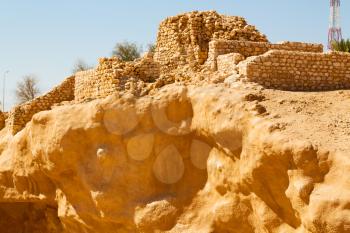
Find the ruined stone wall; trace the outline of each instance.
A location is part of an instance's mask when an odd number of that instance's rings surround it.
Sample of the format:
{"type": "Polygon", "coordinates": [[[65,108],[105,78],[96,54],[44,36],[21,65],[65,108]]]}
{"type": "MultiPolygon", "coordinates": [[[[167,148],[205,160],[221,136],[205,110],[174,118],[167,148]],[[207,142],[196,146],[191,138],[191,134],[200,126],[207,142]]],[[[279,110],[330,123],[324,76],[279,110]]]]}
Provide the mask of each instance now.
{"type": "Polygon", "coordinates": [[[76,77],[72,76],[63,81],[60,85],[56,87],[49,92],[41,96],[40,96],[29,102],[27,102],[16,107],[10,111],[8,121],[9,128],[13,134],[15,134],[24,128],[27,123],[31,120],[33,115],[39,112],[43,111],[48,110],[55,104],[60,103],[64,101],[70,101],[74,100],[74,90],[75,78],[76,77]]]}
{"type": "Polygon", "coordinates": [[[233,73],[235,69],[237,64],[245,59],[246,58],[242,55],[238,53],[228,53],[230,54],[219,55],[216,60],[217,62],[217,70],[223,73],[233,73]]]}
{"type": "Polygon", "coordinates": [[[216,70],[217,68],[216,58],[220,55],[232,53],[239,53],[246,57],[261,55],[270,50],[289,50],[293,51],[316,52],[323,52],[323,45],[321,44],[304,43],[298,42],[282,42],[277,44],[273,44],[264,42],[238,41],[230,40],[225,40],[219,39],[221,40],[214,40],[209,43],[209,52],[208,59],[206,63],[211,69],[216,70]]]}
{"type": "MultiPolygon", "coordinates": [[[[187,71],[187,65],[202,68],[204,63],[214,70],[218,69],[224,73],[232,72],[240,61],[240,72],[246,75],[248,79],[265,85],[269,87],[292,90],[323,90],[343,88],[349,87],[348,80],[348,55],[335,53],[331,54],[322,54],[323,46],[319,44],[313,44],[294,42],[285,42],[278,44],[268,43],[266,36],[260,33],[254,26],[250,25],[241,17],[220,15],[212,10],[207,12],[192,12],[168,18],[162,22],[159,28],[155,55],[148,53],[143,58],[130,62],[124,62],[116,58],[106,58],[100,59],[98,68],[77,73],[74,77],[68,78],[60,85],[45,95],[41,96],[30,102],[16,107],[11,111],[7,120],[11,130],[15,133],[22,129],[35,113],[49,109],[55,104],[65,101],[74,100],[78,102],[99,98],[123,91],[129,91],[135,95],[143,95],[145,91],[149,91],[153,84],[157,88],[176,79],[179,73],[169,73],[180,67],[187,71]]],[[[4,121],[0,113],[0,129],[4,121]]]]}
{"type": "Polygon", "coordinates": [[[75,101],[81,101],[105,97],[114,93],[125,90],[129,90],[135,94],[139,94],[143,87],[148,83],[154,82],[159,76],[159,67],[158,63],[154,62],[152,54],[147,54],[141,59],[139,59],[132,62],[124,62],[115,57],[111,58],[104,58],[100,59],[98,67],[95,69],[76,73],[75,88],[75,101]]]}
{"type": "Polygon", "coordinates": [[[75,75],[76,79],[75,80],[75,100],[79,101],[98,98],[100,96],[105,96],[106,93],[110,93],[112,90],[113,84],[110,79],[100,80],[98,75],[96,73],[96,69],[92,69],[90,70],[77,72],[75,75]]]}
{"type": "Polygon", "coordinates": [[[271,50],[263,55],[249,58],[244,62],[239,64],[239,72],[247,77],[248,80],[261,84],[269,88],[273,88],[287,90],[311,91],[318,90],[332,90],[350,88],[350,54],[337,52],[327,53],[318,53],[302,52],[279,50],[271,50]]]}
{"type": "Polygon", "coordinates": [[[262,34],[251,25],[248,25],[244,18],[240,17],[219,15],[216,11],[198,12],[196,11],[168,18],[161,23],[158,32],[155,60],[159,62],[164,70],[164,72],[177,68],[177,66],[185,64],[202,64],[207,60],[209,49],[209,42],[214,39],[239,40],[263,42],[267,42],[266,36],[262,34]]]}

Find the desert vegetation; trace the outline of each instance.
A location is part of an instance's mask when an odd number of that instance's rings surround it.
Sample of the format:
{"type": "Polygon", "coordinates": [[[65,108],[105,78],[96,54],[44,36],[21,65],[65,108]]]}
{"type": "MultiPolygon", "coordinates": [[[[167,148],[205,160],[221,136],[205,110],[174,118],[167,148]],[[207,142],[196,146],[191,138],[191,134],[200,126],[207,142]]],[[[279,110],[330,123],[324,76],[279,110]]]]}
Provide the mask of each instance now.
{"type": "Polygon", "coordinates": [[[113,55],[124,61],[132,61],[138,58],[140,58],[142,50],[140,46],[139,47],[136,43],[125,41],[123,42],[118,42],[115,46],[113,52],[112,50],[112,55],[113,55]]]}
{"type": "Polygon", "coordinates": [[[74,65],[73,70],[72,68],[73,73],[80,72],[78,71],[83,71],[93,68],[87,64],[84,60],[80,59],[78,59],[74,65]]]}
{"type": "Polygon", "coordinates": [[[32,75],[27,75],[23,77],[23,79],[19,82],[17,84],[16,90],[15,92],[17,101],[19,104],[32,100],[40,94],[40,90],[38,86],[38,80],[36,76],[32,75]]]}
{"type": "Polygon", "coordinates": [[[345,52],[349,53],[350,51],[350,39],[343,39],[338,42],[337,41],[333,41],[332,48],[334,51],[345,52]]]}

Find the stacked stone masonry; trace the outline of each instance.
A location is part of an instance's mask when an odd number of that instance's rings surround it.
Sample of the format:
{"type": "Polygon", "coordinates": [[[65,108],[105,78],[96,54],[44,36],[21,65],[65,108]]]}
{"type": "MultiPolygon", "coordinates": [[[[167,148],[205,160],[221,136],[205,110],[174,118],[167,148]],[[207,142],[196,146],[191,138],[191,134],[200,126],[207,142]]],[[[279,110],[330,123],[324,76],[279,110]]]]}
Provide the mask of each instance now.
{"type": "Polygon", "coordinates": [[[174,76],[178,75],[178,69],[192,67],[205,70],[209,67],[213,71],[218,70],[228,74],[238,72],[242,74],[238,77],[246,76],[247,80],[259,83],[267,87],[288,90],[300,90],[304,91],[317,90],[328,90],[350,88],[350,54],[336,53],[323,54],[323,45],[294,42],[284,42],[277,44],[272,44],[267,41],[266,36],[250,25],[242,17],[220,15],[212,10],[206,12],[192,12],[169,18],[162,22],[159,28],[155,53],[147,53],[143,58],[130,62],[124,62],[115,57],[100,59],[99,64],[96,69],[79,72],[48,93],[20,106],[15,107],[7,116],[0,114],[0,128],[2,128],[6,118],[6,124],[14,134],[23,129],[35,113],[49,109],[54,105],[66,101],[73,101],[80,102],[98,98],[102,98],[118,92],[129,91],[136,95],[144,95],[140,92],[148,91],[154,87],[160,87],[174,76]]]}
{"type": "Polygon", "coordinates": [[[15,134],[24,128],[27,123],[31,120],[33,115],[39,112],[51,109],[53,105],[66,101],[70,101],[74,100],[74,90],[75,78],[76,77],[72,76],[63,81],[63,83],[56,87],[52,90],[44,95],[40,96],[29,102],[27,102],[12,109],[7,120],[8,122],[9,128],[13,134],[15,134]]]}
{"type": "Polygon", "coordinates": [[[218,70],[223,73],[232,73],[235,69],[237,64],[242,61],[246,58],[242,55],[238,53],[228,53],[230,54],[220,55],[216,58],[217,67],[217,71],[218,70]]]}
{"type": "Polygon", "coordinates": [[[262,42],[267,42],[266,36],[262,34],[252,25],[248,25],[244,18],[233,16],[227,16],[221,15],[214,11],[200,12],[196,12],[196,11],[168,18],[161,23],[158,31],[156,51],[155,56],[155,60],[161,64],[162,72],[167,72],[176,69],[179,65],[188,64],[193,64],[195,65],[202,64],[207,60],[209,49],[209,42],[215,39],[238,40],[262,42]]]}
{"type": "Polygon", "coordinates": [[[213,70],[217,70],[217,60],[218,56],[231,53],[238,53],[242,55],[246,58],[251,56],[255,56],[263,54],[270,50],[284,50],[297,51],[308,52],[323,53],[323,45],[321,44],[304,43],[298,42],[282,42],[277,44],[273,44],[265,42],[238,41],[230,40],[221,40],[214,40],[209,43],[209,53],[208,58],[206,64],[208,66],[213,70]]]}
{"type": "Polygon", "coordinates": [[[119,91],[128,90],[134,91],[139,90],[147,83],[154,82],[159,76],[159,67],[158,63],[153,61],[153,55],[149,52],[141,59],[136,60],[132,62],[124,62],[115,57],[111,58],[104,58],[100,59],[99,66],[95,69],[79,72],[76,74],[75,85],[75,101],[81,101],[105,97],[114,93],[118,93],[119,91]]]}
{"type": "Polygon", "coordinates": [[[348,89],[350,88],[350,54],[348,53],[335,52],[327,53],[318,53],[302,52],[279,50],[272,50],[262,55],[248,59],[239,65],[239,72],[247,77],[248,81],[256,82],[270,88],[272,88],[295,91],[308,91],[325,90],[348,89]]]}

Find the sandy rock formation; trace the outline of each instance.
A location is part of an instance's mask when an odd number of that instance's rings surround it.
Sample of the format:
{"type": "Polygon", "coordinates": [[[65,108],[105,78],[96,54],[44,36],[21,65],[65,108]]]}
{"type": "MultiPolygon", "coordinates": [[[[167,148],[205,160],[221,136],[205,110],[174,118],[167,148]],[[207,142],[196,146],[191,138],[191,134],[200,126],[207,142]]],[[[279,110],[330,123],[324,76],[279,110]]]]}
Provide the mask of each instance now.
{"type": "MultiPolygon", "coordinates": [[[[38,217],[25,219],[24,225],[7,232],[17,232],[19,228],[28,230],[35,218],[39,218],[43,228],[50,226],[51,231],[37,229],[31,232],[315,232],[349,232],[350,221],[349,208],[349,184],[347,178],[350,164],[347,156],[349,133],[326,138],[311,132],[303,135],[304,126],[327,114],[326,108],[300,115],[294,112],[293,116],[285,110],[289,106],[284,102],[277,105],[287,105],[280,110],[274,106],[275,100],[265,100],[283,97],[283,93],[261,90],[257,87],[242,84],[243,86],[229,88],[225,85],[209,85],[205,87],[170,85],[155,95],[137,99],[132,96],[114,96],[88,103],[58,107],[53,110],[36,114],[26,128],[14,137],[1,154],[1,200],[0,209],[4,209],[4,216],[14,222],[22,220],[26,214],[11,214],[20,199],[26,207],[22,211],[36,211],[38,217]],[[337,149],[329,142],[323,145],[323,140],[330,141],[335,140],[337,136],[342,136],[344,140],[337,149]],[[305,120],[301,126],[299,120],[305,120]]],[[[319,94],[314,94],[308,102],[302,99],[302,94],[290,94],[285,97],[296,105],[322,103],[326,99],[319,94]]],[[[345,95],[337,94],[337,98],[349,102],[350,92],[345,95]]],[[[339,111],[340,103],[333,109],[339,111]]]]}
{"type": "Polygon", "coordinates": [[[6,116],[4,112],[0,111],[0,130],[4,128],[5,126],[5,124],[6,116]]]}
{"type": "MultiPolygon", "coordinates": [[[[246,82],[228,74],[208,73],[195,74],[192,70],[186,76],[207,75],[206,80],[186,82],[181,78],[162,85],[141,96],[132,92],[122,92],[91,100],[66,102],[35,114],[25,127],[13,136],[6,126],[0,133],[0,231],[7,233],[29,232],[38,233],[151,233],[155,232],[247,233],[350,233],[350,184],[348,178],[350,174],[350,114],[346,106],[350,105],[350,91],[316,92],[292,92],[266,89],[257,84],[246,82]]],[[[139,74],[140,69],[135,70],[135,64],[125,64],[112,59],[102,61],[104,67],[100,69],[107,81],[109,73],[102,70],[114,67],[126,67],[139,74]]],[[[203,19],[208,13],[192,13],[168,19],[166,23],[180,20],[187,27],[185,21],[192,25],[196,18],[203,19]]],[[[242,22],[242,30],[249,30],[259,41],[265,38],[242,22]]],[[[244,59],[232,54],[218,59],[234,61],[244,59]]],[[[228,18],[210,13],[214,19],[228,22],[228,18]]]]}

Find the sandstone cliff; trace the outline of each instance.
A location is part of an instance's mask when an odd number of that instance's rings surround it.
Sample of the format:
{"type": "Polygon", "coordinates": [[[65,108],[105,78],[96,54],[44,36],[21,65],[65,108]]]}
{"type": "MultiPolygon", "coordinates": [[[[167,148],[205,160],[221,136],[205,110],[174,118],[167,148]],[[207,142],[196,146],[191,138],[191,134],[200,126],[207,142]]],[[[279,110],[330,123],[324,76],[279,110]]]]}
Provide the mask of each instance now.
{"type": "Polygon", "coordinates": [[[187,76],[193,75],[193,80],[184,79],[182,71],[171,82],[163,84],[144,95],[138,95],[128,90],[89,100],[65,102],[48,110],[36,113],[23,129],[13,136],[7,125],[0,133],[0,232],[7,233],[29,232],[42,233],[97,233],[150,232],[253,233],[350,233],[350,157],[350,114],[347,108],[350,104],[350,91],[310,92],[293,92],[270,89],[226,73],[210,71],[204,69],[200,72],[188,71],[187,76]]]}

